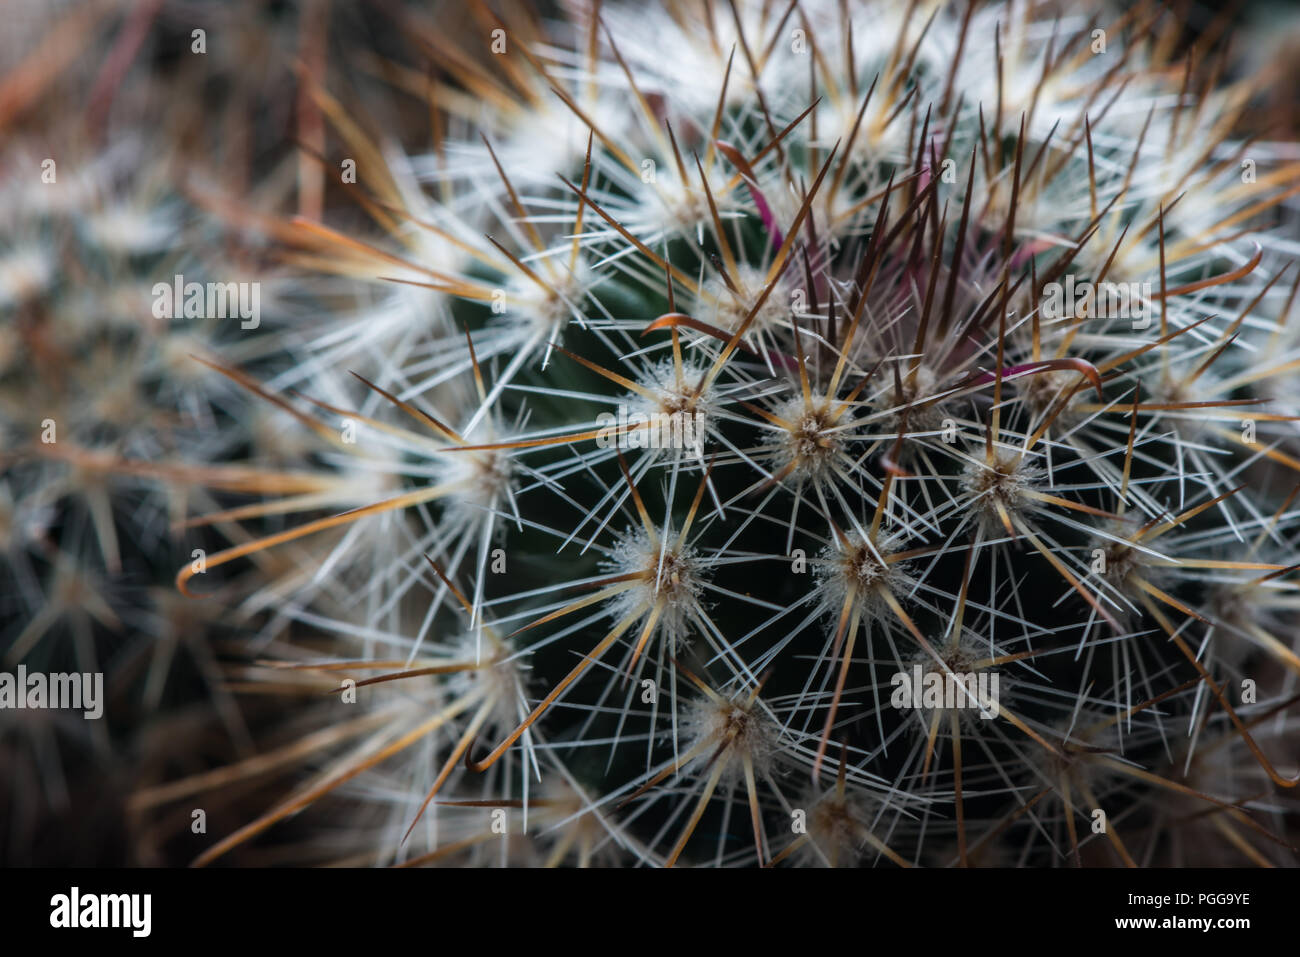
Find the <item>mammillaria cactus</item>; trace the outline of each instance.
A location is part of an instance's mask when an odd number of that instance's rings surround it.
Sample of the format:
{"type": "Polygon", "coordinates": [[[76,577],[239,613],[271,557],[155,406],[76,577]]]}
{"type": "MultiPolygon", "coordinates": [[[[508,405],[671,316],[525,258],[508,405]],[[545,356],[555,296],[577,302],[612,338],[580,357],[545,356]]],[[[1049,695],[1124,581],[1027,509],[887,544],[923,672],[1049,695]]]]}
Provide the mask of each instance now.
{"type": "Polygon", "coordinates": [[[281,357],[268,372],[214,349],[203,360],[262,405],[294,418],[302,438],[285,461],[241,435],[216,461],[145,469],[127,449],[113,468],[217,495],[221,506],[189,517],[231,538],[178,569],[183,594],[240,608],[252,632],[238,687],[286,692],[282,724],[254,756],[142,790],[137,808],[219,801],[221,789],[275,772],[290,778],[283,793],[206,846],[200,864],[274,846],[287,818],[311,808],[277,850],[292,859],[389,865],[874,866],[1294,864],[1300,440],[1296,384],[1295,159],[1235,119],[1256,91],[1249,78],[1226,82],[1229,63],[1161,6],[912,0],[605,4],[571,1],[550,9],[470,3],[454,33],[412,6],[387,11],[434,68],[385,61],[383,73],[430,114],[428,146],[347,104],[344,79],[375,64],[359,50],[302,86],[329,131],[313,158],[332,179],[323,216],[277,217],[236,195],[206,202],[217,217],[272,244],[333,315],[282,318],[271,335],[281,357]],[[348,810],[347,828],[331,826],[330,804],[348,810]]]}

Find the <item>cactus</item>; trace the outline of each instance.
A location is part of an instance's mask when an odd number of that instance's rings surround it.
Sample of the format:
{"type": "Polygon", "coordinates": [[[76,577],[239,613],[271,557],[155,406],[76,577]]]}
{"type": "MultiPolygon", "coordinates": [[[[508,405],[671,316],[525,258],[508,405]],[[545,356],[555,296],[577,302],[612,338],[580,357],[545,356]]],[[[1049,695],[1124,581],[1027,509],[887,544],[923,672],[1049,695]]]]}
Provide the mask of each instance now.
{"type": "Polygon", "coordinates": [[[224,527],[231,542],[177,571],[179,590],[263,616],[254,657],[238,673],[288,691],[282,733],[262,755],[143,793],[146,808],[274,769],[290,779],[283,793],[201,851],[206,864],[280,838],[297,859],[412,865],[1039,866],[1294,862],[1297,554],[1299,441],[1294,323],[1294,161],[1232,122],[1253,94],[1249,82],[1227,86],[1203,44],[1179,53],[1182,27],[1167,10],[1045,3],[840,2],[595,5],[573,1],[546,18],[476,2],[456,36],[410,9],[394,15],[441,66],[420,92],[435,116],[428,150],[413,149],[310,76],[303,87],[332,132],[323,163],[350,212],[277,220],[229,197],[220,214],[264,229],[305,289],[347,288],[322,320],[284,320],[274,332],[290,361],[271,376],[216,357],[208,364],[259,402],[293,416],[303,438],[284,463],[249,445],[184,475],[222,501],[189,523],[224,527]]]}

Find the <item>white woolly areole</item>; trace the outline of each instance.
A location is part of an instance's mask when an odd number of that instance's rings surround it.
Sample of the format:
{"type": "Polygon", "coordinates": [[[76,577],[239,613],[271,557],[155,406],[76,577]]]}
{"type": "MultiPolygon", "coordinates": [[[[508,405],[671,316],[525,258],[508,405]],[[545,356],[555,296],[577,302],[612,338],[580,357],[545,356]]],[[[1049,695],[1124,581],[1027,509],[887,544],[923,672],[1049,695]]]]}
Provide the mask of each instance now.
{"type": "Polygon", "coordinates": [[[513,279],[507,291],[504,318],[532,328],[552,339],[571,321],[575,310],[582,311],[591,279],[591,275],[584,257],[579,256],[571,272],[567,267],[567,262],[552,273],[535,262],[529,266],[552,287],[544,290],[530,278],[523,276],[513,279]]]}
{"type": "Polygon", "coordinates": [[[966,467],[962,480],[962,488],[972,499],[972,504],[988,529],[1002,528],[1002,511],[1010,517],[1033,511],[1038,505],[1024,493],[1033,489],[1042,475],[1041,470],[1028,465],[1015,452],[995,451],[992,466],[982,461],[971,461],[966,467]]]}
{"type": "MultiPolygon", "coordinates": [[[[711,279],[704,284],[698,297],[697,312],[700,317],[726,331],[733,333],[739,329],[763,293],[766,271],[747,264],[738,264],[735,282],[739,296],[732,292],[719,279],[711,279]]],[[[754,334],[769,330],[788,330],[792,313],[792,288],[784,278],[776,284],[761,305],[747,330],[747,334],[754,334]]]]}
{"type": "Polygon", "coordinates": [[[701,774],[717,753],[716,761],[722,764],[722,781],[733,784],[744,772],[744,759],[747,754],[753,764],[755,773],[760,775],[770,770],[779,747],[779,727],[763,710],[758,703],[748,704],[749,693],[743,693],[732,699],[717,701],[707,697],[694,699],[684,706],[680,721],[685,739],[692,748],[702,742],[709,742],[700,755],[686,765],[688,771],[701,774]]]}
{"type": "Polygon", "coordinates": [[[12,250],[0,260],[0,307],[10,308],[17,307],[45,290],[54,278],[53,254],[33,246],[12,250]]]}
{"type": "Polygon", "coordinates": [[[806,402],[801,394],[783,402],[776,407],[773,414],[784,421],[793,425],[793,429],[780,429],[765,435],[765,443],[772,452],[774,470],[778,472],[793,466],[792,476],[797,479],[814,481],[826,478],[831,472],[836,456],[841,453],[846,443],[845,432],[835,427],[832,421],[833,403],[827,398],[814,396],[811,403],[806,402]]]}
{"type": "Polygon", "coordinates": [[[658,606],[661,610],[656,630],[670,642],[670,650],[676,651],[689,634],[692,616],[700,609],[699,599],[703,591],[702,567],[694,549],[687,543],[675,548],[676,537],[670,525],[659,531],[659,544],[654,543],[643,530],[636,530],[620,537],[609,558],[602,562],[602,568],[616,575],[639,575],[634,586],[611,599],[609,609],[612,617],[620,622],[639,608],[644,609],[638,624],[658,606]]]}
{"type": "Polygon", "coordinates": [[[656,394],[654,401],[636,393],[627,398],[633,410],[648,414],[657,413],[702,413],[707,422],[715,410],[714,393],[711,388],[702,389],[696,396],[695,389],[708,373],[709,366],[685,360],[682,364],[679,384],[674,359],[665,359],[657,363],[640,377],[639,384],[656,394]]]}
{"type": "Polygon", "coordinates": [[[820,602],[825,613],[838,617],[850,591],[856,596],[861,615],[875,618],[889,607],[878,590],[883,587],[896,596],[910,588],[912,581],[906,570],[907,563],[881,561],[901,550],[903,535],[879,534],[871,545],[860,532],[851,531],[845,534],[846,542],[836,541],[823,550],[816,571],[816,578],[821,595],[820,602]]]}

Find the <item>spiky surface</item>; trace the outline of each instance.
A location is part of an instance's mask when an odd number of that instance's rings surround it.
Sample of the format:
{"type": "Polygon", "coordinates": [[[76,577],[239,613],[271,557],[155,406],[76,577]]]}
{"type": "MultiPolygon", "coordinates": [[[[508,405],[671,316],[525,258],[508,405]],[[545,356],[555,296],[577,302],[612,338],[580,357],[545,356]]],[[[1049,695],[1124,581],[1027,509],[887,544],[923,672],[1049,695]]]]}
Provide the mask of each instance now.
{"type": "Polygon", "coordinates": [[[202,863],[275,842],[288,816],[318,809],[276,853],[381,864],[876,865],[1294,863],[1296,680],[1298,401],[1294,321],[1295,161],[1232,126],[1252,87],[1224,84],[1208,43],[1188,46],[1163,8],[914,2],[736,3],[565,6],[545,13],[472,4],[457,38],[415,9],[394,14],[441,70],[432,82],[400,62],[389,71],[432,110],[431,145],[417,148],[336,100],[325,78],[304,78],[304,92],[331,128],[321,166],[335,176],[339,211],[281,221],[227,198],[223,216],[266,233],[330,312],[277,330],[283,369],[264,382],[218,359],[218,372],[298,419],[304,441],[276,464],[255,446],[185,475],[229,506],[196,520],[225,530],[231,545],[179,570],[177,585],[262,616],[246,686],[331,696],[286,698],[284,729],[257,757],[139,794],[146,810],[303,766],[311,777],[203,851],[202,863]],[[955,697],[900,706],[895,690],[913,673],[959,685],[955,697]],[[1073,293],[1091,287],[1125,291],[1125,312],[1073,293]],[[348,809],[347,828],[332,825],[329,804],[348,809]]]}

